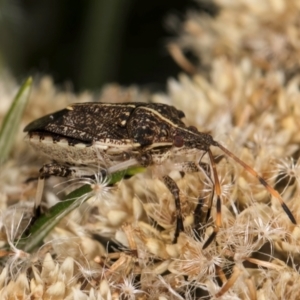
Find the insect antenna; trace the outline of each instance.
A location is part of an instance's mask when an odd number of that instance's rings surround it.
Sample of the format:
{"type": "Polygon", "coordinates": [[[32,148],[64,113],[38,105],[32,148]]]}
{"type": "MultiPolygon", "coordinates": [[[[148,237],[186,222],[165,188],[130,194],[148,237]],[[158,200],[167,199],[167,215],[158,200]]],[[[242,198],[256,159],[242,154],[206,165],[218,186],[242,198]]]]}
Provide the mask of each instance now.
{"type": "MultiPolygon", "coordinates": [[[[266,180],[262,177],[252,168],[222,145],[215,141],[214,140],[212,145],[213,145],[221,149],[222,151],[239,164],[248,172],[258,179],[258,180],[267,190],[270,194],[279,200],[280,204],[292,223],[296,225],[297,223],[292,213],[278,192],[266,182],[266,180]]],[[[216,190],[217,192],[217,185],[216,183],[216,190]]],[[[215,182],[216,182],[216,178],[215,177],[215,182]]]]}

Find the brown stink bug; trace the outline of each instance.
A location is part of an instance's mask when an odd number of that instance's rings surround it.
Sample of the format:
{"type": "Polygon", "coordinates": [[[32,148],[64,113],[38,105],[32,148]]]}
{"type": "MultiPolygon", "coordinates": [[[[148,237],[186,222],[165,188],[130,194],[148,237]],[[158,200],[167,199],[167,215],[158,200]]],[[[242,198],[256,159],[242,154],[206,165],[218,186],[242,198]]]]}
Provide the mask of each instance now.
{"type": "MultiPolygon", "coordinates": [[[[60,111],[45,116],[32,122],[24,129],[28,134],[30,144],[37,150],[45,154],[56,162],[44,166],[40,171],[40,177],[44,178],[51,175],[67,177],[76,176],[76,172],[70,165],[85,164],[83,165],[99,164],[106,169],[108,173],[124,168],[141,165],[142,166],[161,165],[164,161],[178,157],[186,157],[190,152],[201,151],[208,154],[214,179],[215,192],[217,197],[216,208],[217,212],[214,231],[202,247],[207,247],[215,237],[221,225],[221,189],[217,173],[215,160],[210,149],[213,146],[217,147],[243,167],[247,171],[257,178],[260,183],[267,189],[269,193],[279,200],[280,204],[292,223],[296,224],[295,218],[277,191],[272,188],[256,171],[216,141],[208,134],[200,132],[194,127],[187,127],[182,120],[184,113],[169,105],[157,103],[137,103],[116,104],[110,103],[87,103],[73,104],[60,111]]],[[[174,197],[176,206],[176,228],[173,242],[176,242],[180,232],[184,230],[179,195],[179,188],[173,179],[167,175],[161,178],[174,197]]],[[[199,161],[184,161],[181,166],[181,172],[197,172],[206,167],[199,161]]]]}

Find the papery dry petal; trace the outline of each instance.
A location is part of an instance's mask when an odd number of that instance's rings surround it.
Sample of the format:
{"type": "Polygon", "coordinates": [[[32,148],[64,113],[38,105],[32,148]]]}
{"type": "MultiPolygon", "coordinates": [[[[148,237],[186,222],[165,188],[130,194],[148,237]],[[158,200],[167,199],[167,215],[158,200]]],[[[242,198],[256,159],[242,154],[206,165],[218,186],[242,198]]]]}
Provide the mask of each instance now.
{"type": "Polygon", "coordinates": [[[100,295],[106,299],[110,299],[111,297],[111,293],[110,286],[108,281],[104,279],[104,280],[101,281],[98,289],[100,293],[100,295]]]}
{"type": "Polygon", "coordinates": [[[44,293],[44,288],[43,284],[39,284],[33,279],[31,279],[30,284],[30,288],[33,299],[41,299],[44,293]]]}
{"type": "Polygon", "coordinates": [[[133,215],[135,220],[140,220],[142,217],[144,213],[143,205],[142,204],[140,200],[136,197],[134,197],[133,200],[133,215]]]}
{"type": "Polygon", "coordinates": [[[43,261],[42,269],[41,274],[41,278],[47,282],[51,283],[56,281],[56,277],[55,279],[52,277],[51,276],[55,270],[58,271],[57,267],[50,253],[47,253],[43,261]]]}
{"type": "Polygon", "coordinates": [[[179,243],[175,244],[166,244],[165,249],[169,256],[173,258],[175,258],[179,256],[181,252],[182,249],[181,248],[179,244],[179,243]]]}
{"type": "Polygon", "coordinates": [[[105,253],[106,253],[105,248],[98,242],[88,237],[83,237],[85,238],[81,238],[80,248],[84,256],[89,260],[93,260],[97,255],[101,255],[105,253]]]}
{"type": "Polygon", "coordinates": [[[110,210],[107,215],[108,219],[108,220],[112,226],[119,226],[124,223],[125,220],[128,220],[128,216],[129,217],[127,213],[123,211],[117,210],[110,210]]]}
{"type": "Polygon", "coordinates": [[[85,293],[78,288],[74,288],[74,286],[72,289],[72,293],[68,296],[65,298],[63,299],[68,300],[90,300],[94,299],[90,297],[85,293]]]}
{"type": "Polygon", "coordinates": [[[45,292],[45,298],[50,300],[63,299],[65,295],[66,287],[66,286],[63,282],[59,281],[49,286],[45,292]]]}
{"type": "Polygon", "coordinates": [[[20,289],[19,290],[19,293],[23,293],[22,292],[25,294],[28,294],[30,289],[29,287],[29,283],[27,277],[25,273],[21,273],[17,278],[16,283],[16,288],[20,289]]]}
{"type": "Polygon", "coordinates": [[[153,238],[147,238],[145,242],[146,245],[150,252],[155,255],[159,257],[164,259],[168,259],[170,257],[166,250],[166,246],[163,242],[153,238]]]}
{"type": "Polygon", "coordinates": [[[67,285],[69,285],[69,283],[73,277],[74,275],[74,261],[72,257],[67,257],[63,262],[60,267],[59,273],[58,276],[58,281],[62,281],[63,282],[67,285]]]}
{"type": "Polygon", "coordinates": [[[170,265],[171,260],[165,260],[153,266],[149,272],[151,272],[155,274],[161,274],[167,271],[168,269],[169,263],[170,265]]]}
{"type": "Polygon", "coordinates": [[[1,272],[0,277],[0,289],[2,289],[5,285],[7,280],[8,272],[8,268],[6,267],[4,267],[1,272]]]}

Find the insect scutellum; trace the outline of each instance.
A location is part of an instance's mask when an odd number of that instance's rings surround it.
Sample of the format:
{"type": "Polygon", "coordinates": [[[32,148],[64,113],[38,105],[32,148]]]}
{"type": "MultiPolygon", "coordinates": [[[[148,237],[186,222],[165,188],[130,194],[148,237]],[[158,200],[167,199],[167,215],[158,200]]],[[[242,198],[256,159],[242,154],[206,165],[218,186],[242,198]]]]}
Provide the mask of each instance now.
{"type": "MultiPolygon", "coordinates": [[[[278,192],[274,189],[252,168],[215,140],[208,134],[200,132],[193,126],[187,127],[182,120],[184,113],[172,106],[158,103],[98,103],[94,102],[73,104],[60,111],[45,116],[34,121],[25,127],[24,131],[28,132],[28,138],[30,143],[36,150],[45,154],[55,162],[44,166],[40,171],[40,177],[57,176],[67,177],[78,176],[75,169],[69,165],[100,165],[108,170],[119,170],[134,166],[142,165],[143,167],[160,165],[167,160],[171,160],[176,157],[185,157],[189,152],[201,151],[208,154],[211,167],[217,200],[216,205],[216,218],[213,232],[203,245],[204,249],[213,241],[221,225],[221,188],[218,177],[215,160],[211,150],[212,146],[218,147],[228,156],[234,160],[257,179],[268,191],[271,195],[278,199],[283,209],[291,221],[296,225],[296,220],[278,192]]],[[[176,243],[180,232],[184,230],[179,193],[179,189],[176,183],[167,173],[161,179],[174,197],[176,208],[176,227],[173,242],[176,243]]],[[[199,172],[200,168],[207,169],[201,161],[185,161],[181,163],[181,172],[199,172]]],[[[209,206],[207,217],[208,221],[210,210],[209,206]]]]}

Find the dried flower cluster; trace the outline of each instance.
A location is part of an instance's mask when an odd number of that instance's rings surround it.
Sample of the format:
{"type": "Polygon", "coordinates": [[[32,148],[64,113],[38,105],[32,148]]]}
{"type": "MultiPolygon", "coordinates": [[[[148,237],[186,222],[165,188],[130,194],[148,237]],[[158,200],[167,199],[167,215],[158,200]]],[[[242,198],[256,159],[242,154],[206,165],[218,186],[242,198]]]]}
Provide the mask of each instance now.
{"type": "MultiPolygon", "coordinates": [[[[284,0],[255,0],[251,1],[245,0],[235,0],[231,1],[223,0],[215,0],[214,2],[218,8],[218,12],[214,18],[206,14],[201,14],[191,11],[183,23],[172,17],[168,23],[171,28],[179,33],[178,40],[170,45],[172,52],[182,64],[183,60],[180,54],[180,50],[193,52],[198,59],[206,66],[211,67],[212,61],[217,57],[225,56],[235,61],[245,57],[249,58],[255,64],[264,70],[277,69],[285,69],[289,76],[293,74],[299,70],[300,45],[299,43],[300,25],[299,21],[300,13],[300,6],[299,1],[295,0],[286,1],[284,0]]],[[[188,71],[195,71],[196,69],[186,64],[188,71]]],[[[204,5],[208,5],[209,1],[197,0],[204,5]]]]}
{"type": "MultiPolygon", "coordinates": [[[[101,176],[93,180],[83,181],[92,187],[90,199],[66,217],[51,231],[40,248],[32,254],[19,250],[16,242],[30,221],[31,204],[35,196],[36,182],[23,183],[26,179],[37,175],[39,168],[45,161],[25,146],[20,133],[10,160],[1,166],[0,175],[0,238],[3,261],[0,277],[0,299],[247,299],[300,299],[299,291],[300,237],[299,226],[293,225],[279,204],[256,179],[216,148],[212,148],[222,189],[222,225],[214,241],[204,250],[203,245],[213,230],[216,211],[214,198],[210,220],[205,220],[214,187],[212,180],[204,173],[185,174],[183,178],[176,169],[176,161],[166,166],[148,168],[146,172],[120,182],[113,187],[107,186],[107,180],[101,176]],[[167,172],[179,185],[185,231],[179,235],[178,243],[172,244],[175,227],[175,206],[173,197],[159,178],[167,172]]],[[[191,50],[211,68],[207,76],[196,74],[192,77],[180,75],[178,80],[170,79],[168,83],[168,93],[151,95],[151,101],[171,104],[186,113],[186,124],[195,126],[201,131],[209,131],[213,137],[258,171],[280,194],[300,225],[300,164],[299,160],[300,130],[300,76],[291,76],[291,67],[299,68],[298,49],[296,41],[298,17],[300,13],[297,1],[266,0],[262,1],[218,1],[222,9],[216,18],[203,17],[195,13],[191,14],[182,26],[182,32],[175,47],[191,50]]],[[[49,78],[45,78],[34,88],[28,109],[24,117],[24,124],[47,113],[60,109],[71,102],[92,101],[96,97],[89,94],[77,95],[56,91],[49,78]]],[[[100,101],[146,101],[147,96],[134,88],[123,89],[117,86],[112,86],[103,91],[100,101]]],[[[45,188],[43,201],[46,207],[51,206],[73,186],[73,182],[62,182],[50,177],[45,188]]],[[[7,103],[12,96],[10,91],[2,100],[7,103]]],[[[209,162],[204,155],[203,162],[209,162]]]]}

